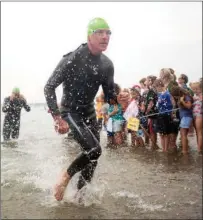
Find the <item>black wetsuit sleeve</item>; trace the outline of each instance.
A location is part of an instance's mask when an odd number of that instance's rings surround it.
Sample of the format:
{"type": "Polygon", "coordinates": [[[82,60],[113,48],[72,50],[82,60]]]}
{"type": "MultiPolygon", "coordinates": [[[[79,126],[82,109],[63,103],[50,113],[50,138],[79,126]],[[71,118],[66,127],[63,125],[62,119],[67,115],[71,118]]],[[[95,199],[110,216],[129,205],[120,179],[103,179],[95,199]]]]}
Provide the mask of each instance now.
{"type": "Polygon", "coordinates": [[[114,86],[114,67],[112,63],[108,68],[107,70],[107,74],[105,79],[102,84],[103,91],[105,96],[105,101],[106,99],[109,104],[110,99],[115,99],[115,101],[117,97],[116,96],[114,86]]]}
{"type": "Polygon", "coordinates": [[[57,103],[57,99],[56,95],[55,90],[65,79],[65,78],[69,71],[71,67],[66,57],[62,59],[48,80],[44,88],[44,93],[47,104],[52,115],[60,115],[60,112],[57,103]]]}
{"type": "Polygon", "coordinates": [[[24,109],[28,112],[32,109],[31,108],[27,103],[26,100],[23,100],[23,105],[24,109]]]}
{"type": "Polygon", "coordinates": [[[8,112],[8,111],[10,108],[10,97],[8,97],[4,99],[4,104],[3,102],[2,110],[4,113],[8,112]]]}

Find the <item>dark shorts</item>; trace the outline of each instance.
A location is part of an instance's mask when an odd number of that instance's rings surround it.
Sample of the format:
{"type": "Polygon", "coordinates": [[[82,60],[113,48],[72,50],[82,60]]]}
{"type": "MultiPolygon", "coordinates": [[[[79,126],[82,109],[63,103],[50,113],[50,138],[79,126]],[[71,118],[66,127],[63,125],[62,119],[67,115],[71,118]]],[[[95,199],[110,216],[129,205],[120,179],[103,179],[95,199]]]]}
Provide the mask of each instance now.
{"type": "Polygon", "coordinates": [[[147,129],[149,134],[155,133],[159,132],[157,130],[157,126],[158,122],[157,124],[157,118],[149,118],[148,121],[147,129]]]}
{"type": "Polygon", "coordinates": [[[172,134],[176,134],[177,135],[179,131],[180,120],[178,119],[174,120],[172,120],[171,123],[171,132],[172,134]]]}
{"type": "Polygon", "coordinates": [[[172,122],[171,115],[163,114],[164,115],[159,115],[157,119],[157,123],[156,127],[157,133],[164,134],[164,135],[172,133],[171,132],[171,127],[172,123],[171,125],[172,122]]]}
{"type": "Polygon", "coordinates": [[[115,133],[116,132],[111,132],[107,131],[107,136],[109,137],[113,137],[115,133]]]}

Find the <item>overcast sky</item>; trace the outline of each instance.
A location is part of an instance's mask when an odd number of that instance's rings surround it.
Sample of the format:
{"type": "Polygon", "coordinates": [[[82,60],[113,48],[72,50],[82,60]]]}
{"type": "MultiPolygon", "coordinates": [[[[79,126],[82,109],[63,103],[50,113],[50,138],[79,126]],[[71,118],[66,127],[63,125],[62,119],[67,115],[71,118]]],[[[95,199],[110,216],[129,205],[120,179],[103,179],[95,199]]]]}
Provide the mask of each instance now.
{"type": "MultiPolygon", "coordinates": [[[[89,21],[95,17],[102,17],[106,19],[111,27],[112,33],[108,50],[105,52],[114,63],[115,71],[115,82],[119,83],[122,87],[129,87],[138,82],[141,78],[150,74],[154,74],[158,76],[159,70],[164,67],[170,67],[175,69],[178,77],[182,72],[188,75],[190,81],[198,80],[202,74],[202,2],[100,2],[1,2],[1,101],[6,96],[10,94],[13,87],[18,86],[29,102],[45,102],[43,89],[46,82],[63,55],[75,49],[82,43],[86,42],[86,28],[89,21]]],[[[57,95],[60,102],[61,92],[61,85],[57,90],[57,95]]]]}

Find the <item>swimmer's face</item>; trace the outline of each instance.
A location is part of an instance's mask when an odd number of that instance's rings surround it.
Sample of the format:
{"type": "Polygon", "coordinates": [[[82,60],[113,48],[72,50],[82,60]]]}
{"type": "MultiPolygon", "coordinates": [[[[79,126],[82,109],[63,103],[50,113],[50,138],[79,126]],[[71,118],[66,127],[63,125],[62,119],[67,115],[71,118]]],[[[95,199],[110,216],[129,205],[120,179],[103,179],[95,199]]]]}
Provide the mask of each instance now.
{"type": "Polygon", "coordinates": [[[13,97],[15,98],[19,98],[20,97],[20,93],[12,93],[13,97]]]}
{"type": "Polygon", "coordinates": [[[109,41],[111,33],[112,32],[108,29],[99,29],[94,32],[94,33],[89,36],[88,35],[88,39],[91,45],[94,49],[96,51],[99,53],[100,53],[106,50],[108,46],[109,41]]]}

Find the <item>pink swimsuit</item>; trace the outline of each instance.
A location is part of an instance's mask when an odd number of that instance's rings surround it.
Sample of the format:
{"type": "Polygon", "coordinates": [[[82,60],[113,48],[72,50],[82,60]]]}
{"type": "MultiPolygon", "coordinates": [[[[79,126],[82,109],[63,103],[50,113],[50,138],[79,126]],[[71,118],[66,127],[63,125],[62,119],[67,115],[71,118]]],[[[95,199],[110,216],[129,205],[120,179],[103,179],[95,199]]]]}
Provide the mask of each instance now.
{"type": "Polygon", "coordinates": [[[193,117],[200,116],[202,116],[203,112],[202,99],[201,101],[200,97],[196,96],[194,96],[193,109],[193,117]]]}

